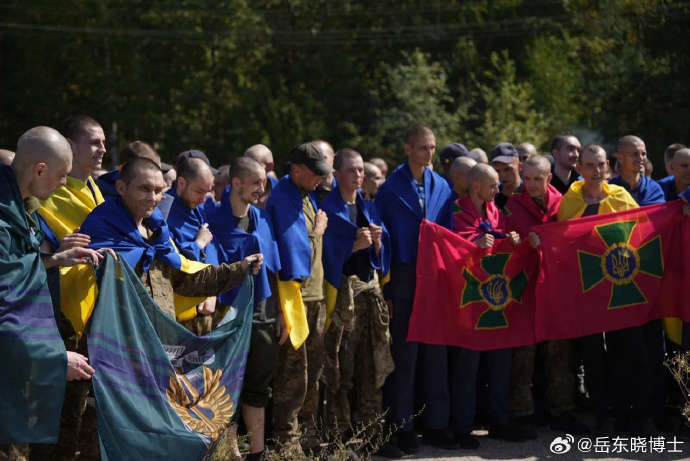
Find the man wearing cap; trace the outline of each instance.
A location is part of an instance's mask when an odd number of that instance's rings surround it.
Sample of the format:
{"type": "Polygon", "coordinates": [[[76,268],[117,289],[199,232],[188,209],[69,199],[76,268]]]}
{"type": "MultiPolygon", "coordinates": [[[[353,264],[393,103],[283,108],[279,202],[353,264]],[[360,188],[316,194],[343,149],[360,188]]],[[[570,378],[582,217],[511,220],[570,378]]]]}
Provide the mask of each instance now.
{"type": "Polygon", "coordinates": [[[570,186],[577,180],[579,176],[576,170],[577,169],[579,153],[581,149],[581,145],[578,139],[572,135],[559,135],[554,138],[551,145],[551,153],[554,157],[553,172],[551,183],[562,195],[566,194],[570,186]]]}
{"type": "Polygon", "coordinates": [[[510,196],[514,193],[519,193],[521,184],[520,174],[522,165],[520,162],[518,152],[511,143],[506,142],[498,145],[491,150],[491,159],[493,168],[497,171],[499,178],[499,191],[494,200],[495,204],[499,209],[503,210],[510,196]]]}
{"type": "Polygon", "coordinates": [[[447,350],[445,346],[424,345],[414,342],[406,342],[415,293],[417,254],[420,224],[424,218],[450,229],[452,222],[451,192],[446,180],[428,168],[435,152],[436,142],[432,130],[421,124],[414,124],[407,130],[404,146],[407,156],[406,162],[397,168],[379,190],[375,202],[383,222],[390,234],[392,253],[390,282],[383,285],[384,297],[392,310],[390,329],[392,337],[391,350],[395,364],[395,369],[384,385],[384,402],[389,408],[388,419],[397,429],[398,446],[405,453],[410,454],[418,452],[417,438],[410,418],[414,415],[415,380],[418,354],[424,367],[424,396],[425,409],[422,415],[425,428],[425,441],[443,448],[459,448],[446,432],[449,422],[450,401],[447,374],[447,350]]]}
{"type": "Polygon", "coordinates": [[[272,219],[279,252],[281,269],[278,274],[278,293],[289,333],[289,339],[281,348],[278,368],[274,380],[279,383],[274,392],[274,439],[282,446],[292,442],[299,442],[304,451],[319,452],[319,440],[315,421],[319,404],[319,380],[323,370],[324,360],[323,336],[326,322],[326,309],[323,290],[324,274],[322,259],[322,238],[327,225],[327,215],[319,209],[314,192],[325,177],[334,171],[323,154],[311,143],[303,143],[290,151],[290,174],[280,180],[270,197],[266,208],[272,219]]]}
{"type": "Polygon", "coordinates": [[[450,188],[453,189],[453,179],[451,173],[451,165],[456,158],[469,156],[469,151],[462,143],[452,143],[445,147],[441,152],[440,156],[443,169],[443,175],[447,181],[450,188]]]}

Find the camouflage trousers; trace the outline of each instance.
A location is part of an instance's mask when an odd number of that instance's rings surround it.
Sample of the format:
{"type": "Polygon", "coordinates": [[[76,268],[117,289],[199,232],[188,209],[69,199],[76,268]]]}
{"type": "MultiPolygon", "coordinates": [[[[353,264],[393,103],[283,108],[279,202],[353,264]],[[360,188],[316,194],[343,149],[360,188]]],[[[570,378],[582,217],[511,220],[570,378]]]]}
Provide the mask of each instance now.
{"type": "Polygon", "coordinates": [[[305,342],[296,351],[289,340],[281,347],[278,367],[275,373],[273,391],[274,398],[273,409],[274,426],[273,433],[275,441],[281,446],[293,442],[299,442],[305,450],[312,449],[320,443],[317,428],[317,422],[319,403],[319,382],[324,366],[324,356],[323,337],[326,319],[326,306],[323,300],[305,302],[309,333],[305,342]]]}
{"type": "Polygon", "coordinates": [[[0,444],[0,461],[29,461],[29,444],[0,444]]]}
{"type": "Polygon", "coordinates": [[[572,370],[573,354],[573,344],[571,340],[553,340],[543,342],[538,345],[533,345],[515,348],[513,352],[513,369],[509,399],[510,418],[515,418],[532,415],[534,411],[534,402],[531,384],[535,366],[535,358],[537,347],[540,347],[544,358],[544,366],[547,378],[547,384],[546,393],[549,410],[552,416],[558,416],[564,412],[575,410],[575,377],[572,370]]]}
{"type": "MultiPolygon", "coordinates": [[[[326,426],[327,434],[332,438],[344,433],[348,429],[352,427],[350,402],[348,396],[349,392],[355,387],[356,392],[356,404],[359,421],[365,426],[365,433],[371,435],[379,428],[375,421],[382,416],[382,392],[376,385],[377,380],[372,337],[376,332],[372,331],[371,307],[367,300],[367,293],[361,293],[354,298],[355,310],[355,320],[354,329],[350,331],[343,331],[338,352],[339,386],[335,393],[330,387],[327,391],[326,418],[326,426]]],[[[326,336],[328,341],[330,333],[326,332],[326,336]]],[[[336,325],[331,325],[332,330],[336,325]]]]}

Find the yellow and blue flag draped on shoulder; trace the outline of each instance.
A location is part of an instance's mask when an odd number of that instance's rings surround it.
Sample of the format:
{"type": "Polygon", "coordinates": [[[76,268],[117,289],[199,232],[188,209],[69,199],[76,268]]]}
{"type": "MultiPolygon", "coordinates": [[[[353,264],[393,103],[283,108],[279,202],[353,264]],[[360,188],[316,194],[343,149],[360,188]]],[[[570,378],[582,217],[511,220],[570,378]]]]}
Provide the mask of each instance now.
{"type": "MultiPolygon", "coordinates": [[[[156,258],[173,268],[192,274],[204,268],[206,264],[190,260],[179,254],[170,237],[168,227],[159,211],[155,209],[152,215],[144,220],[144,225],[153,233],[148,242],[144,241],[131,214],[124,209],[119,197],[105,202],[94,209],[82,225],[82,233],[90,236],[91,242],[90,247],[95,249],[110,248],[119,253],[124,260],[134,269],[141,260],[144,272],[149,270],[151,262],[156,258]]],[[[61,302],[63,312],[73,326],[76,332],[81,335],[91,315],[98,293],[92,268],[85,266],[76,266],[71,268],[61,268],[61,284],[70,288],[66,293],[61,289],[61,302]]],[[[175,295],[176,318],[181,321],[193,318],[196,314],[195,306],[204,301],[206,297],[184,297],[175,295]]]]}
{"type": "Polygon", "coordinates": [[[181,254],[192,260],[212,264],[218,264],[217,260],[208,257],[207,252],[199,246],[195,239],[198,232],[202,225],[207,222],[204,210],[204,205],[200,205],[193,209],[189,209],[177,194],[175,188],[169,190],[169,194],[172,198],[172,203],[166,220],[172,237],[181,254]]]}
{"type": "MultiPolygon", "coordinates": [[[[607,197],[599,203],[598,214],[602,214],[631,209],[638,208],[639,206],[628,192],[622,187],[604,182],[602,186],[607,197]]],[[[558,219],[559,221],[581,217],[587,207],[587,204],[584,199],[582,189],[585,181],[575,181],[567,192],[563,197],[558,213],[558,219]]]]}
{"type": "MultiPolygon", "coordinates": [[[[207,258],[212,257],[220,263],[226,263],[230,264],[241,260],[250,255],[260,253],[264,256],[264,262],[259,273],[255,277],[255,284],[254,301],[256,305],[272,295],[268,278],[268,273],[277,274],[281,267],[278,249],[273,232],[272,222],[268,212],[250,205],[249,214],[252,232],[248,233],[238,228],[237,223],[232,211],[228,196],[224,196],[218,209],[215,213],[208,218],[209,228],[215,237],[207,249],[207,258]]],[[[221,304],[229,306],[237,295],[238,288],[221,294],[218,298],[221,304]]]]}
{"type": "Polygon", "coordinates": [[[158,308],[133,270],[123,261],[115,261],[109,254],[96,270],[100,292],[88,333],[89,361],[96,371],[92,378],[98,419],[98,429],[103,458],[112,461],[139,460],[209,460],[236,411],[242,386],[251,333],[253,276],[247,275],[231,309],[214,331],[200,338],[189,332],[158,308]]]}
{"type": "Polygon", "coordinates": [[[0,354],[6,361],[0,369],[0,444],[19,443],[57,443],[66,380],[67,360],[64,345],[57,328],[54,309],[49,291],[46,271],[41,260],[40,249],[41,240],[40,231],[35,235],[30,226],[17,182],[10,168],[3,165],[0,169],[0,275],[0,354]]]}
{"type": "Polygon", "coordinates": [[[42,218],[49,228],[44,230],[48,235],[53,234],[55,239],[49,238],[51,245],[56,249],[65,236],[71,233],[82,224],[88,214],[97,206],[105,201],[99,188],[89,176],[86,183],[74,177],[68,176],[66,185],[58,188],[48,199],[43,202],[39,212],[42,218]]]}
{"type": "MultiPolygon", "coordinates": [[[[300,291],[302,280],[309,277],[311,273],[311,249],[303,209],[303,198],[300,190],[290,177],[286,175],[275,187],[267,203],[267,208],[272,220],[280,257],[281,268],[278,274],[278,285],[279,297],[292,345],[296,349],[302,345],[308,336],[309,330],[306,317],[306,309],[300,291]]],[[[308,194],[314,209],[319,210],[313,194],[308,194]]]]}
{"type": "MultiPolygon", "coordinates": [[[[356,224],[351,222],[348,211],[348,206],[342,198],[339,189],[335,189],[323,200],[321,209],[328,215],[328,223],[323,242],[323,256],[327,313],[327,327],[330,323],[331,316],[334,311],[344,265],[349,258],[353,255],[352,250],[359,228],[356,224]]],[[[364,251],[369,253],[372,268],[381,272],[381,280],[387,280],[389,273],[391,256],[390,251],[390,238],[388,232],[383,223],[373,202],[363,200],[358,192],[356,203],[368,222],[383,227],[382,246],[380,257],[375,252],[373,246],[364,251]]]]}
{"type": "Polygon", "coordinates": [[[436,223],[448,229],[452,229],[452,212],[451,191],[443,177],[426,168],[424,174],[424,210],[420,203],[420,197],[407,161],[403,165],[399,166],[382,185],[377,193],[375,203],[383,222],[387,224],[387,228],[390,234],[392,258],[392,264],[415,264],[417,259],[419,233],[420,225],[423,219],[436,223]]]}

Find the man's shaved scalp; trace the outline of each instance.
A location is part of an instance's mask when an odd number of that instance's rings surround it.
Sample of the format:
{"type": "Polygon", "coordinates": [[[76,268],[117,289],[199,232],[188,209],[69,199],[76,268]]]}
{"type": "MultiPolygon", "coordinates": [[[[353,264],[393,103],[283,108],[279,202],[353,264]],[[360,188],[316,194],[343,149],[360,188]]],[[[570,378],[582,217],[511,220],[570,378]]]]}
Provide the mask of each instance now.
{"type": "Polygon", "coordinates": [[[29,168],[38,163],[45,163],[51,165],[63,165],[70,164],[72,155],[70,146],[67,140],[56,130],[52,128],[43,126],[39,126],[29,130],[20,137],[18,141],[15,158],[12,165],[14,170],[22,172],[27,168],[29,168]]]}
{"type": "Polygon", "coordinates": [[[271,150],[266,146],[262,144],[256,144],[247,149],[243,155],[246,157],[253,159],[265,165],[273,162],[273,156],[271,150]]]}
{"type": "Polygon", "coordinates": [[[120,152],[121,164],[123,164],[132,159],[138,157],[147,158],[153,161],[160,166],[161,164],[161,158],[154,148],[149,144],[142,141],[133,141],[120,152]]]}
{"type": "Polygon", "coordinates": [[[524,160],[523,165],[523,169],[525,165],[537,168],[542,174],[548,175],[551,171],[551,164],[549,160],[545,157],[537,154],[538,155],[531,155],[524,160]]]}
{"type": "Polygon", "coordinates": [[[387,169],[388,167],[386,162],[382,158],[374,157],[369,160],[369,164],[370,163],[376,166],[380,169],[387,169]]]}
{"type": "Polygon", "coordinates": [[[135,157],[124,164],[121,169],[119,179],[128,184],[136,177],[147,171],[159,172],[163,176],[162,170],[160,168],[155,162],[147,158],[141,157],[135,157]]]}
{"type": "Polygon", "coordinates": [[[481,163],[479,163],[473,167],[469,170],[468,177],[468,183],[471,184],[476,181],[480,181],[484,179],[489,178],[498,177],[498,175],[494,168],[489,165],[481,163]]]}
{"type": "Polygon", "coordinates": [[[371,177],[376,175],[377,174],[381,174],[380,168],[376,165],[372,163],[368,162],[364,162],[363,166],[364,168],[364,173],[365,177],[371,177]]]}
{"type": "Polygon", "coordinates": [[[429,136],[434,134],[430,128],[425,125],[417,123],[410,126],[407,131],[405,137],[405,144],[412,144],[417,138],[429,136]]]}
{"type": "Polygon", "coordinates": [[[639,137],[632,135],[626,135],[618,140],[617,149],[619,153],[621,149],[627,145],[633,145],[644,144],[644,143],[639,137]]]}
{"type": "Polygon", "coordinates": [[[600,145],[595,144],[591,144],[584,146],[581,151],[578,160],[581,165],[586,154],[598,154],[603,152],[605,159],[606,157],[606,151],[600,145]]]}
{"type": "Polygon", "coordinates": [[[81,135],[86,133],[89,128],[96,127],[102,128],[101,127],[100,123],[90,116],[82,115],[73,115],[66,119],[63,126],[63,136],[74,141],[81,135]]]}
{"type": "Polygon", "coordinates": [[[15,157],[15,153],[11,151],[3,149],[0,149],[0,165],[10,165],[15,157]]]}
{"type": "Polygon", "coordinates": [[[259,174],[265,170],[264,166],[258,161],[250,157],[238,157],[233,160],[230,166],[229,174],[231,180],[238,177],[241,181],[253,173],[259,173],[259,174]]]}
{"type": "Polygon", "coordinates": [[[361,158],[361,154],[355,150],[349,148],[345,148],[338,151],[335,155],[333,163],[333,168],[337,171],[341,170],[346,160],[350,159],[361,158]]]}
{"type": "Polygon", "coordinates": [[[213,173],[210,166],[203,160],[198,158],[188,158],[179,167],[177,173],[178,178],[182,177],[188,182],[195,180],[198,178],[211,179],[213,178],[213,173]]]}
{"type": "Polygon", "coordinates": [[[690,157],[690,148],[682,148],[684,149],[679,149],[675,154],[672,161],[677,161],[675,160],[681,161],[684,159],[689,159],[690,157]]]}
{"type": "Polygon", "coordinates": [[[686,148],[686,146],[682,144],[678,143],[674,143],[674,144],[669,145],[666,149],[664,153],[664,157],[667,162],[672,160],[675,154],[678,150],[686,148]]]}
{"type": "Polygon", "coordinates": [[[463,173],[467,172],[475,166],[478,165],[476,161],[468,157],[457,157],[453,162],[450,167],[450,174],[453,175],[459,173],[463,173]]]}

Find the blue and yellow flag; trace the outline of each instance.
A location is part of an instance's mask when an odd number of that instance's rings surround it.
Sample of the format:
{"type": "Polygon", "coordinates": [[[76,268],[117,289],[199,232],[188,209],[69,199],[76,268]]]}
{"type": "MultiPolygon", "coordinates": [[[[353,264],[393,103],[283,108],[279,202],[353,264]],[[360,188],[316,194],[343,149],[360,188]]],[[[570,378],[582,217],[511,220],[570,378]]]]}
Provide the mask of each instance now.
{"type": "MultiPolygon", "coordinates": [[[[280,261],[270,216],[266,211],[250,205],[248,216],[251,223],[252,232],[248,233],[238,228],[229,200],[229,196],[224,196],[216,213],[210,216],[208,221],[210,230],[215,237],[207,249],[207,257],[213,258],[220,263],[233,263],[239,261],[250,255],[260,253],[264,256],[264,262],[259,273],[255,278],[255,291],[254,296],[255,304],[259,303],[272,295],[267,273],[277,274],[280,269],[280,261]]],[[[218,298],[221,304],[230,305],[240,289],[236,288],[221,294],[218,298]]]]}
{"type": "MultiPolygon", "coordinates": [[[[334,310],[344,265],[352,254],[352,250],[359,227],[350,221],[347,204],[342,198],[339,189],[335,189],[324,200],[321,207],[328,215],[328,224],[323,241],[323,254],[327,315],[327,325],[330,324],[330,317],[334,310]]],[[[383,227],[382,247],[380,256],[376,254],[373,246],[366,250],[361,250],[369,253],[372,268],[380,271],[382,284],[386,281],[389,273],[391,257],[390,250],[390,238],[388,232],[383,223],[373,202],[363,200],[360,194],[357,194],[357,205],[368,222],[383,227]]]]}
{"type": "Polygon", "coordinates": [[[200,205],[193,209],[188,208],[181,198],[177,194],[174,187],[168,192],[172,199],[172,203],[166,219],[170,233],[175,243],[181,254],[192,260],[212,264],[218,264],[217,260],[211,258],[209,259],[205,250],[201,248],[195,240],[201,226],[207,222],[204,209],[205,205],[200,205]]]}
{"type": "Polygon", "coordinates": [[[53,306],[47,283],[47,275],[40,256],[40,240],[30,227],[19,189],[11,169],[6,166],[0,166],[0,275],[0,354],[6,361],[0,368],[0,444],[15,443],[57,443],[66,380],[67,360],[64,345],[57,328],[53,306]]]}
{"type": "MultiPolygon", "coordinates": [[[[81,232],[91,237],[90,247],[95,249],[110,248],[117,252],[134,269],[141,260],[143,269],[146,272],[154,258],[161,260],[167,265],[186,273],[195,273],[208,265],[190,260],[179,254],[170,237],[168,227],[159,211],[155,209],[152,215],[144,220],[144,224],[153,232],[148,242],[143,239],[132,216],[123,208],[120,197],[116,197],[96,207],[83,223],[81,232]]],[[[90,317],[98,295],[98,288],[96,284],[93,269],[88,265],[60,268],[61,298],[61,307],[64,314],[72,324],[76,333],[81,335],[90,317]]],[[[206,297],[185,297],[175,294],[175,304],[176,316],[179,321],[188,320],[196,316],[195,306],[204,301],[206,297]]]]}
{"type": "MultiPolygon", "coordinates": [[[[295,349],[299,348],[306,339],[309,332],[306,316],[306,309],[300,291],[302,280],[311,276],[311,248],[306,227],[306,222],[303,210],[303,197],[301,191],[289,176],[285,176],[276,185],[267,203],[267,210],[271,216],[280,257],[281,268],[279,272],[278,283],[279,298],[289,332],[291,342],[295,349]]],[[[313,194],[308,195],[315,210],[319,209],[313,194]]]]}
{"type": "Polygon", "coordinates": [[[189,332],[157,307],[136,275],[128,265],[107,256],[96,270],[100,294],[94,311],[88,336],[89,359],[96,372],[93,377],[100,440],[106,459],[111,461],[157,459],[201,460],[210,458],[236,410],[242,386],[251,330],[253,306],[253,276],[247,276],[230,310],[216,330],[201,338],[189,332]]]}

